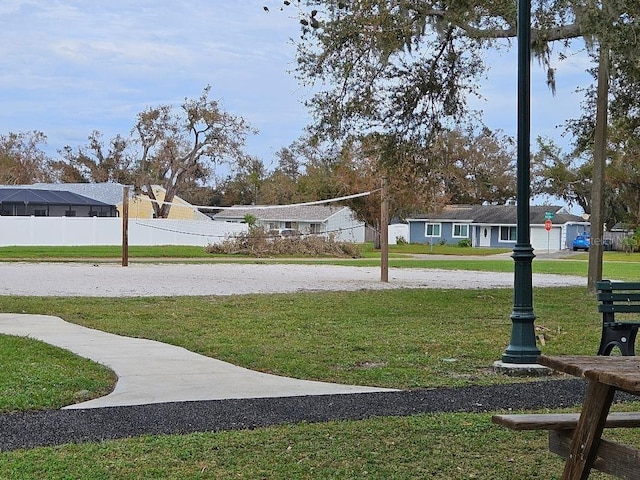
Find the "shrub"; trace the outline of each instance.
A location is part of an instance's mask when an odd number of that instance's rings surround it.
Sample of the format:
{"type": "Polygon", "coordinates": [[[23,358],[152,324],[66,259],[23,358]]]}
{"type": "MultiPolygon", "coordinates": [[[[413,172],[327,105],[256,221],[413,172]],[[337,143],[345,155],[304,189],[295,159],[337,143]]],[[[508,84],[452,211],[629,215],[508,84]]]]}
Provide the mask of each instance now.
{"type": "Polygon", "coordinates": [[[636,232],[636,234],[632,234],[624,237],[619,241],[622,246],[624,251],[628,253],[632,253],[638,250],[639,242],[639,236],[636,232]]]}
{"type": "Polygon", "coordinates": [[[407,240],[403,237],[405,236],[399,236],[397,237],[396,238],[396,244],[399,245],[404,245],[408,244],[407,240]]]}
{"type": "Polygon", "coordinates": [[[257,219],[254,215],[250,214],[246,214],[244,217],[244,222],[249,225],[250,228],[255,227],[257,219]]]}
{"type": "Polygon", "coordinates": [[[470,239],[468,238],[463,238],[465,239],[461,239],[458,243],[458,247],[464,248],[473,246],[472,245],[472,243],[470,239]]]}

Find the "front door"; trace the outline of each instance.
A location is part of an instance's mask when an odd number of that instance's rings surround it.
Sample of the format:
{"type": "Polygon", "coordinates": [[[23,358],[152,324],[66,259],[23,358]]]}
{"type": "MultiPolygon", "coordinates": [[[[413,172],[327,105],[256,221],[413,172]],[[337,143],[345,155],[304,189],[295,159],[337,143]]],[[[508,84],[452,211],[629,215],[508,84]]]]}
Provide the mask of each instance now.
{"type": "Polygon", "coordinates": [[[481,226],[480,229],[479,247],[491,247],[491,227],[489,226],[481,226]]]}

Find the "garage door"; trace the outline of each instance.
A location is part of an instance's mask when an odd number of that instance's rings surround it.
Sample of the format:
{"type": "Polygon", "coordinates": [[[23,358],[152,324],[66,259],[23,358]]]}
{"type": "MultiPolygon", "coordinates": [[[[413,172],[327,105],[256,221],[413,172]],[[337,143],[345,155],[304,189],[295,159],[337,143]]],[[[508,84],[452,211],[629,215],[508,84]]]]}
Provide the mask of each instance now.
{"type": "Polygon", "coordinates": [[[546,251],[548,249],[552,251],[561,250],[561,237],[562,227],[554,227],[548,233],[543,226],[536,226],[531,228],[531,243],[534,250],[546,251]]]}

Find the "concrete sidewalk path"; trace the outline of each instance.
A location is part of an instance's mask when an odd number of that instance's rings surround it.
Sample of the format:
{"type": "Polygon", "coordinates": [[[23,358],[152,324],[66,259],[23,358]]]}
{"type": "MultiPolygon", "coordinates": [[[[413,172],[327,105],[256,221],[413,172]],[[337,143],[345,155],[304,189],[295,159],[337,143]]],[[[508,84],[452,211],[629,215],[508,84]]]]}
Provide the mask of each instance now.
{"type": "Polygon", "coordinates": [[[158,403],[191,401],[342,394],[394,391],[390,389],[344,385],[294,379],[257,372],[191,352],[183,348],[149,340],[125,337],[104,332],[69,323],[57,317],[41,315],[0,314],[0,333],[33,338],[67,350],[111,368],[119,378],[114,391],[106,396],[66,407],[66,409],[82,409],[104,407],[140,405],[158,403]]]}

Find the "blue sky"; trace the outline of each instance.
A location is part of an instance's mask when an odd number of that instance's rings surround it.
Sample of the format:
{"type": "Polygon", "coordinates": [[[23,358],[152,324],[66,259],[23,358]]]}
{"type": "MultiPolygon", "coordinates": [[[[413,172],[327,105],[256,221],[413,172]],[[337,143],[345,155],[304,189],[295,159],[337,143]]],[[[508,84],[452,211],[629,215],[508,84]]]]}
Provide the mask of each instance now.
{"type": "MultiPolygon", "coordinates": [[[[77,147],[85,144],[90,131],[99,130],[107,139],[117,134],[127,135],[135,122],[135,115],[147,107],[168,104],[179,105],[186,97],[197,98],[207,84],[212,86],[211,97],[220,101],[222,108],[249,121],[260,133],[248,140],[247,151],[263,159],[267,167],[274,166],[273,154],[299,137],[310,118],[301,102],[309,95],[287,72],[293,68],[295,50],[289,40],[300,36],[295,10],[279,11],[277,1],[189,0],[180,1],[151,0],[3,0],[0,6],[0,99],[0,133],[40,130],[48,136],[49,150],[54,152],[66,145],[77,147]],[[272,6],[270,14],[263,11],[264,4],[272,6]]],[[[565,143],[556,127],[579,112],[580,95],[574,93],[576,87],[587,83],[585,55],[578,55],[559,65],[557,95],[553,97],[544,83],[545,75],[534,63],[532,86],[532,138],[542,134],[565,143]]],[[[484,110],[488,126],[515,136],[516,128],[516,55],[513,47],[510,53],[491,55],[492,67],[482,89],[486,101],[473,101],[472,105],[484,110]]]]}
{"type": "Polygon", "coordinates": [[[294,47],[289,43],[290,37],[297,35],[298,23],[283,12],[264,13],[261,2],[192,0],[178,2],[158,0],[36,0],[30,1],[4,0],[0,5],[0,100],[3,106],[0,112],[0,133],[39,129],[48,136],[50,148],[55,151],[67,144],[74,146],[84,144],[89,133],[95,128],[109,138],[118,133],[126,135],[135,123],[135,116],[145,108],[162,104],[181,104],[186,97],[197,98],[207,84],[212,86],[211,98],[218,100],[226,111],[246,118],[261,133],[250,140],[249,151],[268,160],[274,152],[297,138],[308,121],[306,111],[300,104],[304,94],[288,72],[293,66],[294,47]]]}

